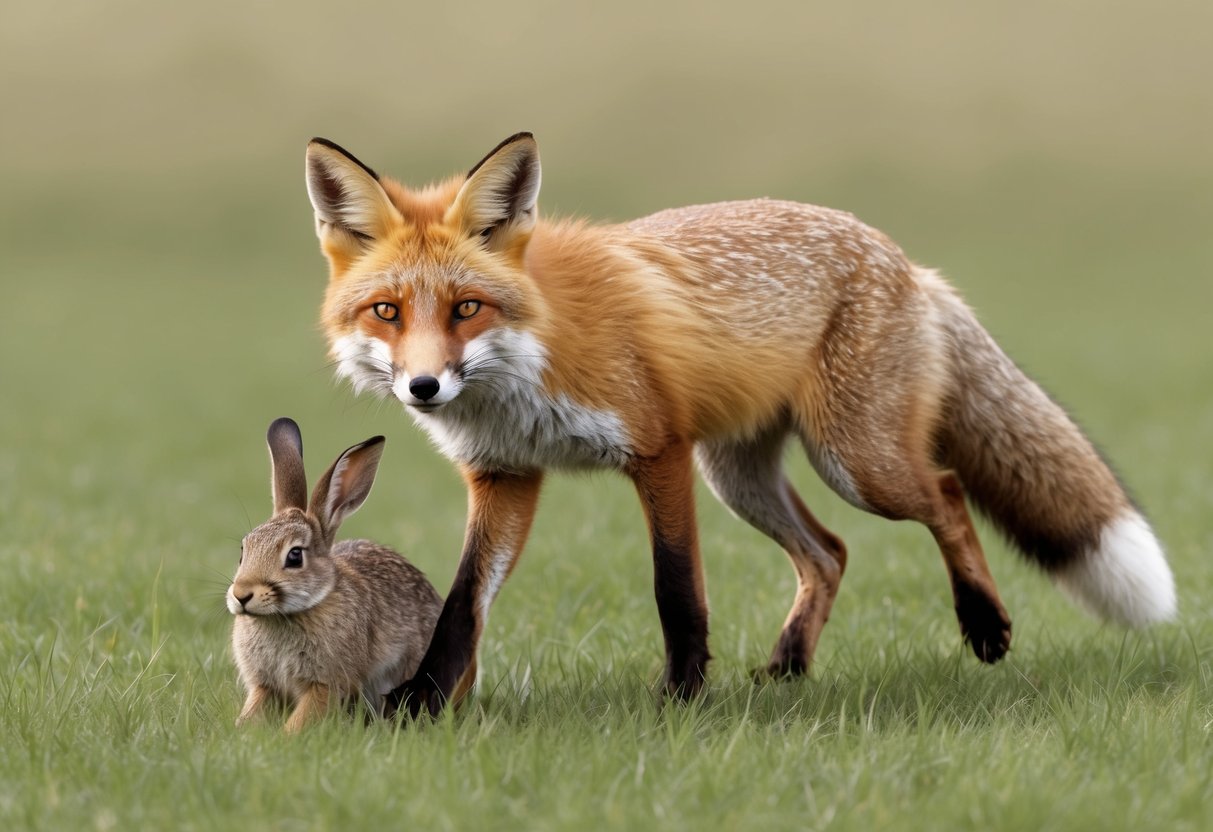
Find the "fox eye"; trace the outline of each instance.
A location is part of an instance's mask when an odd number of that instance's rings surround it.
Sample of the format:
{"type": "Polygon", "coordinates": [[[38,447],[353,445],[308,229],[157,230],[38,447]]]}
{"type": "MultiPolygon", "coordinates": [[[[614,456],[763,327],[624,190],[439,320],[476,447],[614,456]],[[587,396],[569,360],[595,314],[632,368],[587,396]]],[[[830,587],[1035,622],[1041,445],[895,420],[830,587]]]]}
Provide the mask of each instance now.
{"type": "Polygon", "coordinates": [[[393,322],[399,319],[399,309],[396,305],[385,302],[374,303],[372,308],[377,317],[384,321],[393,322]]]}
{"type": "Polygon", "coordinates": [[[491,234],[493,230],[493,226],[488,226],[490,227],[486,227],[479,232],[479,237],[483,239],[487,239],[491,234]]]}
{"type": "Polygon", "coordinates": [[[287,553],[284,564],[284,568],[301,568],[303,564],[303,549],[300,547],[293,547],[287,553]]]}
{"type": "Polygon", "coordinates": [[[481,302],[476,300],[467,300],[458,304],[455,308],[454,313],[454,317],[458,320],[469,318],[475,315],[479,310],[481,306],[481,302]]]}

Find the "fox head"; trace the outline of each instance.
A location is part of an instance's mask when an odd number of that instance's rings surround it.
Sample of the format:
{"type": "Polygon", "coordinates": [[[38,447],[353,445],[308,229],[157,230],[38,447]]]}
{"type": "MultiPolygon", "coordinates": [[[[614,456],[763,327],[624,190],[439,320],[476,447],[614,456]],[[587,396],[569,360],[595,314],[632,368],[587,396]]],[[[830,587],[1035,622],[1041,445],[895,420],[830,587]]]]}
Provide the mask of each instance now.
{"type": "Polygon", "coordinates": [[[330,265],[330,279],[323,310],[323,322],[338,372],[361,389],[394,396],[416,413],[432,412],[505,374],[517,372],[510,363],[535,357],[535,349],[519,349],[518,337],[543,315],[523,263],[536,220],[541,174],[537,145],[531,133],[519,133],[505,140],[463,176],[415,192],[381,176],[346,151],[325,139],[313,139],[306,151],[307,186],[321,248],[330,265]]]}

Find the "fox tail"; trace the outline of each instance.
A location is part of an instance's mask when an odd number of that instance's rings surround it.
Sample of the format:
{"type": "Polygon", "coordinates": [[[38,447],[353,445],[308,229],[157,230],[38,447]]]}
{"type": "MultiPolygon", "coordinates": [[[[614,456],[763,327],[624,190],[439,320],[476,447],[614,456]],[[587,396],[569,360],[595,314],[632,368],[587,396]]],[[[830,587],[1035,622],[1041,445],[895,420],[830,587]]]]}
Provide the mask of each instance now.
{"type": "Polygon", "coordinates": [[[1042,567],[1068,595],[1099,617],[1136,627],[1174,618],[1177,608],[1174,578],[1154,532],[1105,461],[1062,408],[1008,358],[978,322],[970,309],[942,281],[924,278],[933,287],[950,361],[951,379],[938,446],[939,462],[956,471],[971,499],[1028,559],[1042,567]]]}

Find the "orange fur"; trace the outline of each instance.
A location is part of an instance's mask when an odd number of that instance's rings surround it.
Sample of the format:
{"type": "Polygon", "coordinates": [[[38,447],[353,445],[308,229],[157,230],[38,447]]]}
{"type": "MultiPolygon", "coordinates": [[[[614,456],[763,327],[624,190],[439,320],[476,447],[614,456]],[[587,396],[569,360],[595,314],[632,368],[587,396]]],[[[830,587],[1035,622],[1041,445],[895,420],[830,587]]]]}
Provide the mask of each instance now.
{"type": "Polygon", "coordinates": [[[546,468],[614,467],[632,476],[650,515],[662,622],[667,634],[667,688],[683,695],[697,691],[707,659],[705,602],[689,477],[692,452],[712,489],[728,506],[784,547],[798,574],[798,595],[767,669],[776,674],[807,669],[845,568],[846,548],[810,512],[781,474],[780,451],[789,436],[800,441],[823,478],[845,499],[878,515],[919,520],[934,532],[949,568],[963,632],[981,658],[994,662],[1005,652],[1011,628],[970,523],[961,490],[970,476],[979,487],[974,494],[1028,554],[1050,569],[1060,569],[1097,551],[1100,535],[1134,510],[1097,454],[1064,414],[1002,355],[937,275],[914,266],[890,239],[842,211],[766,199],[676,209],[618,226],[538,218],[539,160],[533,137],[520,133],[503,142],[466,176],[417,191],[369,175],[369,169],[328,142],[309,146],[309,180],[321,243],[332,269],[322,320],[343,374],[401,398],[445,452],[465,468],[473,496],[463,563],[449,617],[469,616],[465,624],[442,623],[423,669],[442,678],[420,698],[449,697],[471,663],[487,604],[518,556],[535,503],[486,493],[513,476],[536,477],[546,468]],[[388,326],[369,313],[382,298],[401,307],[402,321],[388,326]],[[1023,411],[1004,419],[987,404],[1001,394],[1023,411]],[[411,394],[417,377],[435,381],[433,399],[411,394]],[[463,300],[479,301],[479,311],[463,320],[453,312],[463,300]],[[471,638],[471,652],[456,657],[455,632],[471,638]],[[969,427],[962,437],[952,428],[958,419],[969,427]],[[992,440],[1006,456],[985,450],[992,440]]]}

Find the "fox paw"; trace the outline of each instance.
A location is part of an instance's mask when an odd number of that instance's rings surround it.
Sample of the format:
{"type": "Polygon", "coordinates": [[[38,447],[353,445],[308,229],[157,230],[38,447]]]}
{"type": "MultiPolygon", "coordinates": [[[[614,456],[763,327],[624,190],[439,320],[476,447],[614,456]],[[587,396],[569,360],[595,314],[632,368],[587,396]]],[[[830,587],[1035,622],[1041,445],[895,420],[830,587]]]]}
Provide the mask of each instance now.
{"type": "Polygon", "coordinates": [[[442,710],[446,698],[433,685],[425,685],[414,679],[404,683],[386,695],[383,712],[385,717],[390,719],[401,713],[412,720],[422,716],[437,717],[442,710]]]}
{"type": "Polygon", "coordinates": [[[787,656],[773,657],[765,666],[754,668],[750,671],[750,675],[755,684],[763,684],[773,681],[790,681],[808,675],[808,663],[800,656],[787,656]]]}
{"type": "Polygon", "coordinates": [[[706,682],[706,667],[710,657],[705,647],[679,659],[667,658],[667,666],[663,677],[662,688],[665,696],[674,701],[688,701],[700,695],[706,682]]]}
{"type": "Polygon", "coordinates": [[[977,658],[984,662],[992,664],[1002,659],[1009,650],[1011,638],[1011,621],[1006,611],[998,600],[976,588],[956,587],[956,612],[963,637],[970,645],[977,658]]]}

